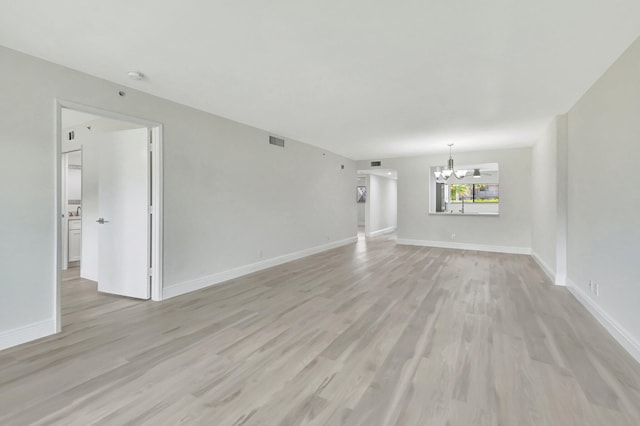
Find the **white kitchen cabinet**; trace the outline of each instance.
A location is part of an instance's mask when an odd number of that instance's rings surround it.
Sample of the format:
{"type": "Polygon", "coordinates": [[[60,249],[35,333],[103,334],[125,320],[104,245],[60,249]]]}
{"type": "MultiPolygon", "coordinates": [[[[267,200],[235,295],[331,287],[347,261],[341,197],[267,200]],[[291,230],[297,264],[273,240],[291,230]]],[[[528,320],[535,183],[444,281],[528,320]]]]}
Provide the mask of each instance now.
{"type": "Polygon", "coordinates": [[[77,261],[81,260],[81,245],[82,239],[81,220],[77,219],[78,220],[70,220],[69,225],[68,252],[68,261],[70,262],[77,261]]]}

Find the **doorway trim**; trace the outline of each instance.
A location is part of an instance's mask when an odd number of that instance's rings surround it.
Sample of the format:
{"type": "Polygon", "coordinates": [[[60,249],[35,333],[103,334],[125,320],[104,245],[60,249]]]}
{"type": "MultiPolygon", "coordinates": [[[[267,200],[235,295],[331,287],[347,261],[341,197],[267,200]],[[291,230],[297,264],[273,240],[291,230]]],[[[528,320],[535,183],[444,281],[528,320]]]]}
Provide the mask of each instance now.
{"type": "Polygon", "coordinates": [[[55,228],[54,267],[54,319],[56,332],[61,332],[61,294],[62,272],[62,232],[61,228],[62,200],[62,166],[61,162],[62,148],[62,109],[65,108],[109,118],[141,125],[148,129],[152,142],[151,178],[152,182],[150,199],[152,206],[150,210],[151,218],[151,247],[150,260],[153,267],[151,277],[151,300],[160,302],[163,298],[163,273],[162,269],[163,249],[163,207],[163,199],[162,195],[163,183],[163,127],[162,123],[157,122],[61,99],[55,99],[54,128],[55,162],[55,228]]]}

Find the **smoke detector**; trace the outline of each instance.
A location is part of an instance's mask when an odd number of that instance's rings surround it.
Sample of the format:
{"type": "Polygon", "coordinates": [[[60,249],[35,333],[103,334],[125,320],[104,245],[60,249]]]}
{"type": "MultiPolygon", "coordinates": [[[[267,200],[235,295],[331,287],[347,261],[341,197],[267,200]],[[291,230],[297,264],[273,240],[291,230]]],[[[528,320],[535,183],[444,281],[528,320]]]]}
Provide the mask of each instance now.
{"type": "Polygon", "coordinates": [[[143,73],[136,71],[131,71],[127,73],[127,74],[130,79],[139,81],[144,79],[145,77],[143,73]]]}

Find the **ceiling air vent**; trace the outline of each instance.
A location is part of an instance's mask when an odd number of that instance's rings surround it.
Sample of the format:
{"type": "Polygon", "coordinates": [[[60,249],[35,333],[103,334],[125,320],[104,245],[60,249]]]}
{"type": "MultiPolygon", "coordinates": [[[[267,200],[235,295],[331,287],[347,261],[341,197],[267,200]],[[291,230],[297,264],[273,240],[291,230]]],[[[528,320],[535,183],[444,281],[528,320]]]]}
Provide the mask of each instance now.
{"type": "Polygon", "coordinates": [[[284,139],[279,138],[272,136],[269,137],[269,143],[272,145],[274,145],[285,148],[284,147],[285,142],[284,139]]]}
{"type": "Polygon", "coordinates": [[[371,167],[378,167],[382,165],[381,161],[371,161],[371,167]]]}

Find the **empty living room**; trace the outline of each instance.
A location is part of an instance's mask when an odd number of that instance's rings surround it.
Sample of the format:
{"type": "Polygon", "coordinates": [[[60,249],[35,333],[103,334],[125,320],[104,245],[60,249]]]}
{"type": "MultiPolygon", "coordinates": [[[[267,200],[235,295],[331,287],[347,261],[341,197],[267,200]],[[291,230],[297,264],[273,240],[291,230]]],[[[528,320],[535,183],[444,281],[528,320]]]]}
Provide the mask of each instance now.
{"type": "Polygon", "coordinates": [[[553,425],[640,425],[640,188],[640,1],[503,1],[241,1],[125,2],[5,0],[0,1],[0,190],[4,199],[0,221],[0,425],[553,425]]]}

